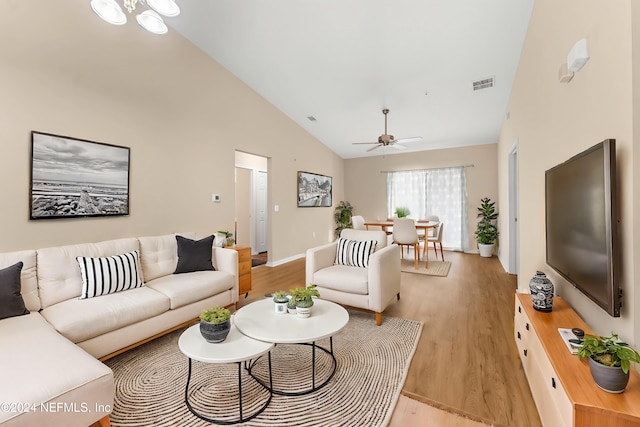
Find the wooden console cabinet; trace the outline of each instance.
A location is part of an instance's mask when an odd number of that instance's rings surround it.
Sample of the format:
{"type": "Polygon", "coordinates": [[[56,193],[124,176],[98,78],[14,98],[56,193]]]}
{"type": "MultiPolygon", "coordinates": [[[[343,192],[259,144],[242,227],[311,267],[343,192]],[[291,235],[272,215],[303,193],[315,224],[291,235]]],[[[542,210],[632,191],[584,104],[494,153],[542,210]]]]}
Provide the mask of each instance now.
{"type": "Polygon", "coordinates": [[[239,295],[245,295],[251,290],[252,280],[251,273],[252,269],[252,265],[251,248],[249,247],[234,246],[229,248],[238,251],[238,269],[239,291],[239,295]]]}
{"type": "Polygon", "coordinates": [[[565,426],[570,427],[640,427],[640,379],[638,373],[632,368],[630,381],[625,391],[621,394],[610,394],[598,388],[591,376],[587,360],[581,360],[570,352],[556,329],[579,327],[588,335],[593,333],[561,297],[554,297],[552,313],[538,312],[533,308],[530,294],[516,294],[515,303],[514,335],[523,367],[543,425],[547,427],[565,426]]]}

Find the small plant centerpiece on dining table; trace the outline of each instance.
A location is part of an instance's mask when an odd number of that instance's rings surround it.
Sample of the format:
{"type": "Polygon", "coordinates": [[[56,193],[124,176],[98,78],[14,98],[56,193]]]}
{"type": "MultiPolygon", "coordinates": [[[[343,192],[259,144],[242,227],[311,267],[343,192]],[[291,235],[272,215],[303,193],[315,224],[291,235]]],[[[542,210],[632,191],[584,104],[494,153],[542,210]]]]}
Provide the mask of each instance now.
{"type": "Polygon", "coordinates": [[[231,325],[230,320],[231,312],[226,308],[215,306],[212,308],[202,311],[200,315],[200,332],[207,342],[214,343],[218,343],[225,340],[230,330],[231,325]]]}
{"type": "Polygon", "coordinates": [[[404,218],[410,215],[410,211],[408,207],[396,207],[396,214],[398,218],[404,218]]]}
{"type": "Polygon", "coordinates": [[[290,291],[292,296],[295,297],[296,303],[296,313],[298,317],[305,318],[311,316],[311,309],[314,304],[313,297],[320,297],[320,293],[316,288],[316,284],[312,284],[307,287],[296,288],[290,291]]]}
{"type": "Polygon", "coordinates": [[[621,341],[616,333],[612,333],[610,337],[590,336],[584,338],[581,345],[578,350],[578,355],[580,359],[589,357],[589,364],[591,373],[594,380],[599,387],[607,392],[616,393],[622,393],[626,387],[629,379],[630,362],[640,363],[640,354],[632,348],[626,343],[621,341]]]}
{"type": "Polygon", "coordinates": [[[289,299],[287,296],[287,292],[281,290],[273,292],[273,297],[275,313],[280,314],[287,314],[287,306],[289,299]]]}

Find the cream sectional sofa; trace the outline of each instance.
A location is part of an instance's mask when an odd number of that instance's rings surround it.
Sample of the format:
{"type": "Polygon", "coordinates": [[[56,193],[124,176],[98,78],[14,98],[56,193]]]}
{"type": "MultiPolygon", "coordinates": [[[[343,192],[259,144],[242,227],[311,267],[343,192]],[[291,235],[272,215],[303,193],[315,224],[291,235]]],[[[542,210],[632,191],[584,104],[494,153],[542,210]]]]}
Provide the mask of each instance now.
{"type": "MultiPolygon", "coordinates": [[[[228,306],[238,302],[238,267],[236,250],[212,247],[212,261],[215,271],[196,271],[174,275],[178,260],[176,234],[161,236],[130,238],[0,254],[0,269],[23,262],[20,280],[22,298],[29,314],[0,319],[0,379],[0,426],[87,426],[99,420],[108,425],[108,416],[113,404],[115,389],[112,371],[99,361],[193,320],[203,310],[214,305],[228,306]],[[82,278],[76,257],[109,257],[138,250],[144,286],[81,300],[82,278]]],[[[180,233],[185,237],[195,240],[195,233],[180,233]]]]}

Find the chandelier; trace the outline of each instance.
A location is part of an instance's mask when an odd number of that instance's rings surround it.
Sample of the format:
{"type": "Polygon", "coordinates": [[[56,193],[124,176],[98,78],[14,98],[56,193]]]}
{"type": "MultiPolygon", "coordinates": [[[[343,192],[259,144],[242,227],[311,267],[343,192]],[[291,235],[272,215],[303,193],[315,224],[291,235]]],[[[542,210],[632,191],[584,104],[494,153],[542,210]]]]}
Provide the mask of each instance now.
{"type": "MultiPolygon", "coordinates": [[[[168,29],[161,16],[170,17],[174,17],[179,15],[180,9],[174,0],[122,0],[125,8],[131,14],[135,10],[137,5],[146,5],[151,9],[146,9],[136,16],[137,23],[145,29],[155,34],[163,34],[167,33],[168,29]]],[[[100,18],[109,23],[115,25],[124,25],[127,21],[127,17],[116,0],[91,0],[91,6],[93,10],[100,18]]]]}

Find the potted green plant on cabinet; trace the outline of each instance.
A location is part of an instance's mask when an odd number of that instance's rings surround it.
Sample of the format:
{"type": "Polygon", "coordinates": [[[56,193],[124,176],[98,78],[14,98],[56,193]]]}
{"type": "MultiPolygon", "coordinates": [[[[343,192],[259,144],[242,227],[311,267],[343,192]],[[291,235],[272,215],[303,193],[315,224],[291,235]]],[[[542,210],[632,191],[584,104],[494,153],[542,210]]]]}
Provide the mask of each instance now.
{"type": "Polygon", "coordinates": [[[296,313],[298,317],[306,318],[311,315],[311,309],[314,304],[313,297],[320,297],[319,291],[316,289],[316,285],[312,284],[307,287],[303,287],[292,290],[292,295],[295,295],[296,303],[296,313]]]}
{"type": "Polygon", "coordinates": [[[491,257],[493,252],[493,246],[499,234],[496,224],[498,214],[495,209],[495,202],[492,202],[490,198],[484,197],[486,198],[481,199],[481,204],[478,208],[477,218],[481,218],[477,225],[477,228],[474,234],[475,234],[478,245],[480,256],[485,257],[491,257]]]}
{"type": "Polygon", "coordinates": [[[342,230],[346,228],[352,228],[352,216],[353,208],[351,204],[346,201],[341,201],[336,207],[334,211],[334,215],[337,225],[335,229],[336,237],[339,237],[342,230]]]}
{"type": "Polygon", "coordinates": [[[225,340],[230,330],[231,325],[230,320],[231,312],[227,309],[219,306],[215,306],[207,310],[204,310],[200,315],[200,332],[207,342],[212,343],[218,343],[225,340]]]}
{"type": "Polygon", "coordinates": [[[608,337],[590,336],[584,338],[582,343],[578,350],[578,355],[580,359],[589,357],[589,363],[590,371],[594,380],[598,386],[605,391],[612,393],[622,393],[626,387],[629,380],[629,376],[630,362],[640,363],[640,354],[624,342],[620,341],[617,334],[613,333],[608,337]]]}

